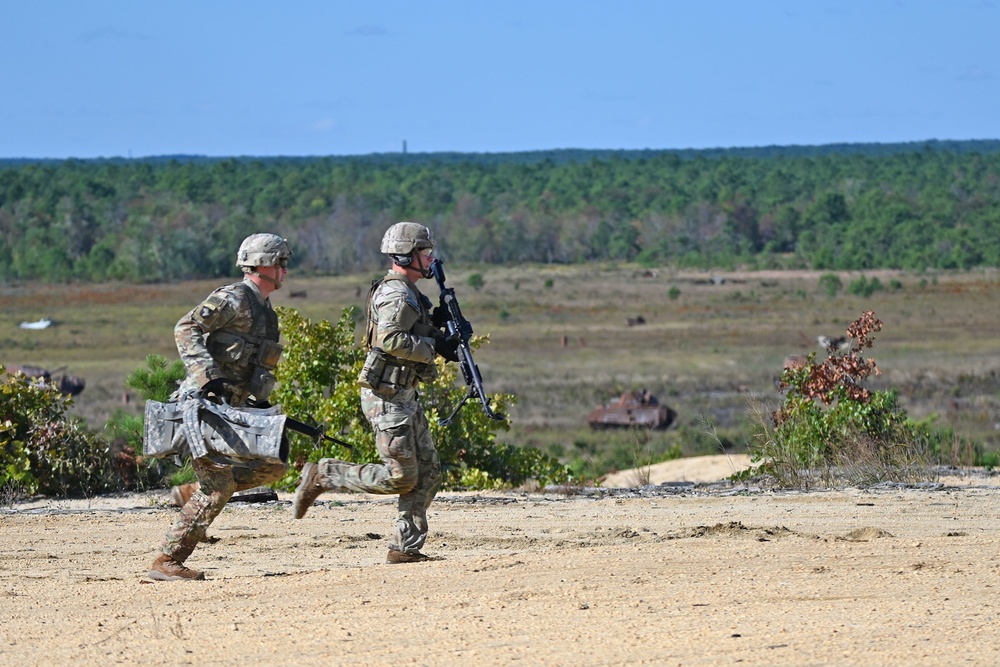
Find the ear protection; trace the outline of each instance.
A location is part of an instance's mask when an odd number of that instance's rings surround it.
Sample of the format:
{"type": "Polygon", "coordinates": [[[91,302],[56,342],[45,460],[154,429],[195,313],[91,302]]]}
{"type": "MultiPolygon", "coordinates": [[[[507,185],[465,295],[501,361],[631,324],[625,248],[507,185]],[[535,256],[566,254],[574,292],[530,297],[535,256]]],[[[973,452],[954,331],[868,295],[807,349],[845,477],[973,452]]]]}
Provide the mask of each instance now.
{"type": "Polygon", "coordinates": [[[393,261],[399,266],[404,268],[412,264],[413,260],[413,253],[406,255],[392,255],[393,261]]]}

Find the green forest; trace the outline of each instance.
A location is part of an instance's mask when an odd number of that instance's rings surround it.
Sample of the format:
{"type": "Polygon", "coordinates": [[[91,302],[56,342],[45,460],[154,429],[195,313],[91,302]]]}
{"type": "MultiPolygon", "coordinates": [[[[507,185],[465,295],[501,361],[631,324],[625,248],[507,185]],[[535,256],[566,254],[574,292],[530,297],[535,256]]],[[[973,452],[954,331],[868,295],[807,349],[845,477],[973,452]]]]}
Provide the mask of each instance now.
{"type": "Polygon", "coordinates": [[[272,158],[210,158],[178,155],[134,160],[0,160],[0,281],[105,281],[154,282],[236,275],[235,250],[246,235],[264,230],[288,237],[294,252],[292,267],[309,275],[351,274],[384,266],[378,251],[382,231],[398,220],[422,221],[434,231],[443,260],[470,263],[575,263],[612,260],[695,268],[804,268],[821,270],[910,269],[963,269],[1000,264],[1000,141],[969,141],[670,151],[549,151],[501,154],[386,154],[352,157],[272,158]]]}

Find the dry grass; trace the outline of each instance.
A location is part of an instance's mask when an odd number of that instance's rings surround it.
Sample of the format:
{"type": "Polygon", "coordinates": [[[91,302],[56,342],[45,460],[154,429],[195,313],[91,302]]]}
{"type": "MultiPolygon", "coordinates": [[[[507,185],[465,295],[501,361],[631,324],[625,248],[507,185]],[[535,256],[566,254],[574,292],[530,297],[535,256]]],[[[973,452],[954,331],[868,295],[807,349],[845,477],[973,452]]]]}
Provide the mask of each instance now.
{"type": "MultiPolygon", "coordinates": [[[[587,431],[584,417],[595,405],[612,399],[625,389],[647,388],[679,413],[678,426],[699,430],[706,419],[721,430],[749,431],[746,396],[756,393],[766,408],[777,400],[774,384],[786,355],[820,352],[817,335],[838,335],[863,309],[872,309],[886,325],[878,337],[876,358],[883,373],[873,388],[899,387],[903,407],[916,419],[938,414],[939,422],[996,450],[999,442],[994,424],[1000,422],[1000,275],[995,270],[952,274],[866,273],[888,286],[894,279],[903,286],[864,298],[845,293],[829,299],[819,284],[820,272],[715,273],[661,270],[647,276],[639,266],[448,267],[449,279],[477,333],[490,334],[492,342],[476,355],[488,390],[516,393],[510,442],[560,442],[568,446],[587,431]],[[485,284],[478,292],[465,283],[470,273],[482,274],[485,284]],[[628,327],[625,320],[642,315],[646,324],[628,327]],[[672,286],[681,290],[678,299],[668,298],[672,286]]],[[[74,409],[97,425],[122,404],[123,378],[150,353],[175,356],[171,331],[176,320],[218,284],[201,281],[168,285],[24,286],[6,288],[0,298],[0,361],[6,364],[67,365],[70,373],[86,377],[88,385],[74,409]],[[18,329],[18,322],[50,317],[57,325],[41,332],[18,329]]],[[[274,303],[297,308],[306,317],[334,319],[346,305],[361,305],[373,274],[323,278],[291,278],[274,303]],[[291,299],[292,290],[308,296],[291,299]]],[[[845,287],[861,274],[841,273],[845,287]]],[[[436,287],[428,282],[422,286],[434,300],[436,287]]],[[[134,400],[125,409],[140,412],[134,400]]]]}

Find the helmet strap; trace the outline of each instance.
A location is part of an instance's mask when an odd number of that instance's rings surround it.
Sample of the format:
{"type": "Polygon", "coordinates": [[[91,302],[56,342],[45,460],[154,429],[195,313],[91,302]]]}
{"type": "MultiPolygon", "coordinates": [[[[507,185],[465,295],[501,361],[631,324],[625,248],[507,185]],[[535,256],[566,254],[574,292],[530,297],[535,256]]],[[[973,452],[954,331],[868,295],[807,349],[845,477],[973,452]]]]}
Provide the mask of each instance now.
{"type": "MultiPolygon", "coordinates": [[[[264,275],[258,272],[257,267],[255,267],[247,272],[265,281],[272,283],[274,286],[274,290],[280,289],[283,283],[280,279],[264,275]]],[[[278,274],[280,277],[280,270],[278,274]]]]}
{"type": "MultiPolygon", "coordinates": [[[[427,279],[431,277],[430,265],[430,261],[425,258],[417,262],[417,266],[421,268],[413,267],[416,270],[421,274],[423,278],[427,279]]],[[[416,258],[420,251],[419,249],[416,249],[411,252],[411,260],[416,258]]]]}

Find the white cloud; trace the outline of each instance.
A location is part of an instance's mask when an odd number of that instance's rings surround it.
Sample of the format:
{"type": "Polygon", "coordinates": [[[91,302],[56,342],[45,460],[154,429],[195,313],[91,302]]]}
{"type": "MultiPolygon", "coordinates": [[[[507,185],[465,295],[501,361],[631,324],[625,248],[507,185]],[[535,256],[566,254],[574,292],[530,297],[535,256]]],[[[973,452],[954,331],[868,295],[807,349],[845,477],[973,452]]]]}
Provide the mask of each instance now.
{"type": "Polygon", "coordinates": [[[320,132],[328,132],[336,128],[337,124],[336,120],[331,118],[323,118],[311,124],[310,129],[320,132]]]}

